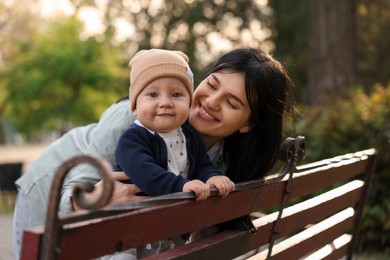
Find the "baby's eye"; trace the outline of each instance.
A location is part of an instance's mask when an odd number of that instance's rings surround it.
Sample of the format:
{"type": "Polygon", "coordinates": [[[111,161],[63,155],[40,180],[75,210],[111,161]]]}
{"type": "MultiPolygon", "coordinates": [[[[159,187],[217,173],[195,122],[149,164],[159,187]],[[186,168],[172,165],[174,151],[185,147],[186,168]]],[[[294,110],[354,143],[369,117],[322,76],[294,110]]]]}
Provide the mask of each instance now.
{"type": "Polygon", "coordinates": [[[172,95],[172,97],[178,98],[179,97],[184,96],[179,92],[173,92],[172,95]]]}
{"type": "Polygon", "coordinates": [[[158,96],[157,92],[151,92],[147,94],[149,96],[153,98],[158,97],[158,96]]]}

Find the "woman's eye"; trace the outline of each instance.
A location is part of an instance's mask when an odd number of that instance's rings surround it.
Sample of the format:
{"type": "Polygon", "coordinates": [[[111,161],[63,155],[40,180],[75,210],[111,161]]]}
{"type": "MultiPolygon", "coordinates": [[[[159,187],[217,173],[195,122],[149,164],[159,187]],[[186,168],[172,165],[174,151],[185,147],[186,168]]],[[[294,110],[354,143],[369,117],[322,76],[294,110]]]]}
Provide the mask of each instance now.
{"type": "Polygon", "coordinates": [[[237,109],[237,106],[232,102],[228,99],[226,99],[226,101],[228,105],[229,106],[234,109],[237,109]]]}
{"type": "Polygon", "coordinates": [[[210,88],[215,90],[217,88],[215,86],[208,81],[207,80],[207,84],[210,88]]]}

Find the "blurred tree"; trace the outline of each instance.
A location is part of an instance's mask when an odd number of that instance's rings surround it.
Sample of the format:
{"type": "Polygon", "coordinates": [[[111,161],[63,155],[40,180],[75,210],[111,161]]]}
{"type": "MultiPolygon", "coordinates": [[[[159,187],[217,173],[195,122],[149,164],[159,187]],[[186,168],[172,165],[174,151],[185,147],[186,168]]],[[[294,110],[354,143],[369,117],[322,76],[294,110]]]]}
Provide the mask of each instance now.
{"type": "Polygon", "coordinates": [[[298,102],[302,101],[302,97],[304,93],[304,88],[307,83],[308,46],[309,24],[309,4],[310,0],[292,1],[269,0],[269,5],[272,9],[272,22],[271,26],[272,30],[272,35],[271,39],[275,45],[274,56],[283,62],[294,81],[294,90],[295,96],[298,102]]]}
{"type": "Polygon", "coordinates": [[[273,47],[272,43],[266,39],[271,35],[268,27],[271,10],[267,5],[267,1],[205,0],[201,1],[187,0],[154,1],[148,0],[118,0],[108,1],[104,9],[104,23],[106,27],[106,39],[115,39],[118,23],[127,24],[129,29],[122,44],[122,48],[130,58],[138,49],[158,48],[175,49],[183,51],[189,56],[191,65],[195,76],[199,76],[199,72],[210,62],[214,60],[220,53],[238,46],[246,46],[261,47],[268,52],[272,51],[273,47]]]}
{"type": "Polygon", "coordinates": [[[359,85],[365,86],[365,89],[370,89],[377,83],[387,85],[390,81],[390,63],[385,61],[390,61],[390,54],[389,50],[390,42],[390,37],[386,36],[390,34],[390,2],[387,0],[359,0],[357,10],[357,34],[358,38],[357,45],[357,78],[359,85]]]}
{"type": "Polygon", "coordinates": [[[5,97],[8,105],[7,117],[11,119],[22,133],[28,134],[43,129],[51,129],[66,131],[70,124],[75,124],[96,121],[104,109],[119,97],[126,95],[128,83],[126,83],[128,72],[120,71],[118,54],[104,43],[92,38],[80,40],[79,36],[82,29],[80,22],[73,17],[61,19],[50,23],[47,29],[30,40],[21,44],[21,55],[11,66],[0,72],[0,81],[9,94],[5,97]]]}
{"type": "MultiPolygon", "coordinates": [[[[354,88],[361,85],[367,90],[371,90],[376,83],[387,84],[390,78],[390,65],[382,61],[389,59],[388,47],[390,43],[390,38],[383,36],[390,33],[390,2],[385,0],[365,0],[336,2],[332,1],[310,1],[306,0],[297,2],[269,0],[269,4],[273,11],[272,30],[272,40],[276,46],[274,56],[281,57],[295,81],[296,91],[295,91],[298,101],[303,100],[302,96],[308,91],[315,97],[310,100],[314,101],[317,97],[330,95],[339,96],[339,88],[342,94],[346,88],[354,88]],[[329,86],[340,86],[333,90],[319,87],[327,81],[329,86]],[[339,4],[350,4],[347,16],[342,14],[347,9],[339,4]],[[318,44],[318,48],[313,44],[309,54],[309,41],[318,44]],[[311,74],[310,83],[308,76],[308,67],[311,74]],[[313,13],[309,18],[310,6],[313,13]],[[313,32],[309,33],[309,25],[313,32]],[[347,85],[339,84],[344,81],[347,85]],[[309,56],[312,57],[309,65],[309,56]],[[315,5],[319,9],[314,9],[315,5]],[[329,13],[324,13],[327,9],[329,13]],[[355,32],[352,36],[354,27],[355,32]],[[327,30],[323,30],[326,26],[327,30]]],[[[306,100],[309,101],[309,94],[306,94],[306,100]]]]}
{"type": "Polygon", "coordinates": [[[356,1],[346,1],[330,0],[328,1],[310,1],[310,26],[308,74],[308,82],[306,95],[306,102],[310,105],[322,105],[327,104],[333,101],[335,97],[345,97],[349,87],[355,85],[356,30],[355,19],[356,1]]]}
{"type": "Polygon", "coordinates": [[[37,10],[37,4],[38,0],[24,0],[20,1],[1,1],[0,4],[0,68],[8,65],[18,53],[18,49],[14,42],[15,40],[22,41],[28,40],[37,30],[40,19],[37,10]],[[25,8],[27,4],[30,8],[25,8]]]}
{"type": "MultiPolygon", "coordinates": [[[[0,4],[0,70],[10,65],[18,54],[19,48],[13,43],[17,40],[18,41],[26,40],[32,36],[36,31],[40,20],[37,14],[37,0],[29,0],[28,2],[25,0],[19,1],[1,1],[0,4]],[[28,3],[29,8],[24,8],[28,3]]],[[[5,143],[5,120],[1,120],[5,112],[7,106],[6,93],[6,89],[0,83],[0,143],[5,143]]]]}

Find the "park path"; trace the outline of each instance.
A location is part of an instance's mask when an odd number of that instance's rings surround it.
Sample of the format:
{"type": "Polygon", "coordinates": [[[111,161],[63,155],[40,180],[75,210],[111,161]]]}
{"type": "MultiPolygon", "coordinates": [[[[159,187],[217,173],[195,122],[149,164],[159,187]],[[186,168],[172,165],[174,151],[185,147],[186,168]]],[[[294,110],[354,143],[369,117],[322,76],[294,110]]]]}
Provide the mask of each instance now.
{"type": "MultiPolygon", "coordinates": [[[[0,163],[17,162],[23,162],[23,168],[22,172],[25,173],[30,166],[33,161],[40,155],[47,145],[48,144],[42,144],[38,145],[10,145],[0,146],[0,163]]],[[[12,212],[5,213],[0,213],[0,260],[13,260],[12,237],[12,220],[13,222],[12,212]]]]}
{"type": "Polygon", "coordinates": [[[0,260],[12,260],[13,258],[12,237],[12,215],[11,213],[3,214],[5,213],[1,214],[0,215],[0,260]]]}
{"type": "Polygon", "coordinates": [[[31,144],[27,145],[0,145],[0,163],[11,162],[23,162],[23,174],[28,169],[31,164],[42,152],[48,144],[31,144]]]}

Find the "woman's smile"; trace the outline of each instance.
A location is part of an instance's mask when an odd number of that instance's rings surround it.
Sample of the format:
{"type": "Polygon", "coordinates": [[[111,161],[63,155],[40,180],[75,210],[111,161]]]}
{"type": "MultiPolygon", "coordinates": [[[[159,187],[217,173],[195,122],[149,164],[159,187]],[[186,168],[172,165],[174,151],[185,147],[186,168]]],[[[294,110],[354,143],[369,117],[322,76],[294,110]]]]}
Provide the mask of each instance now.
{"type": "Polygon", "coordinates": [[[218,121],[215,117],[211,115],[208,108],[204,105],[200,104],[198,112],[199,116],[204,119],[210,121],[218,121]]]}

